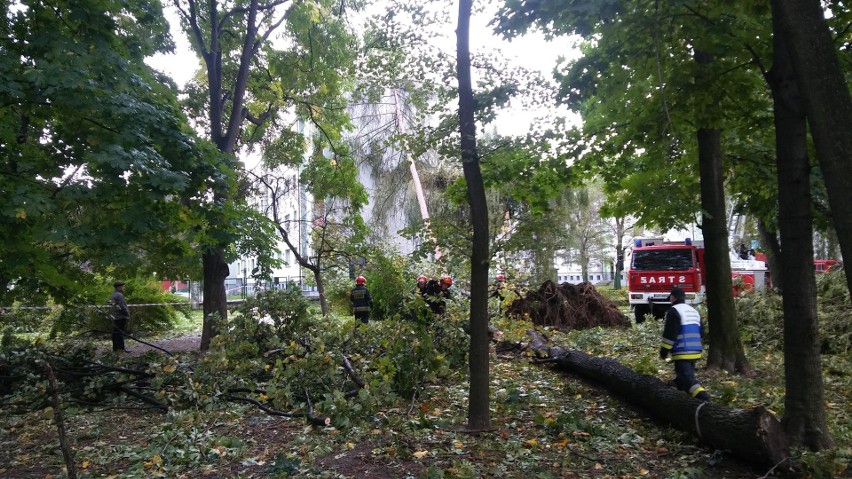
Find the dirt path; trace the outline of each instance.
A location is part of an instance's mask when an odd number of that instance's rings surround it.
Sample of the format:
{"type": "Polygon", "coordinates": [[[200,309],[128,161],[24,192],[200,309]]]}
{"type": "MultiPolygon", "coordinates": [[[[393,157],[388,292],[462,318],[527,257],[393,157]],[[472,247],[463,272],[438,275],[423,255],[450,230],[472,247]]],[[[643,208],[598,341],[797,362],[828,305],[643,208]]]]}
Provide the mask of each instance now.
{"type": "MultiPolygon", "coordinates": [[[[201,337],[201,332],[177,337],[161,339],[156,339],[139,338],[148,343],[154,345],[167,351],[172,354],[199,352],[201,337]]],[[[152,350],[162,353],[162,351],[148,345],[126,337],[125,344],[130,356],[140,356],[152,350]]],[[[107,340],[100,349],[102,353],[109,353],[110,344],[107,340]]]]}

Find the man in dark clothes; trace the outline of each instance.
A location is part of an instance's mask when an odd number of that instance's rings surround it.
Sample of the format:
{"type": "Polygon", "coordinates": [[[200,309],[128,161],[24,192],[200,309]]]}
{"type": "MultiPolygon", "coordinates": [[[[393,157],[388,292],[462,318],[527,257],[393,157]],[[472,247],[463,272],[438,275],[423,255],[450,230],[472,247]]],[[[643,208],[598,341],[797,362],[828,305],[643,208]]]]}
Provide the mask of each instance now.
{"type": "Polygon", "coordinates": [[[445,274],[441,276],[440,281],[430,280],[426,287],[426,295],[424,298],[431,309],[436,314],[443,315],[446,309],[446,299],[452,299],[452,292],[449,288],[454,284],[451,276],[445,274]]]}
{"type": "Polygon", "coordinates": [[[428,280],[427,276],[422,274],[418,276],[416,286],[412,289],[412,293],[419,295],[424,298],[427,293],[427,288],[428,280]]]}
{"type": "Polygon", "coordinates": [[[112,343],[113,352],[120,352],[124,353],[128,352],[125,348],[124,337],[125,331],[129,317],[129,309],[123,293],[125,283],[117,280],[114,284],[114,291],[110,299],[112,320],[113,320],[112,343]]]}
{"type": "Polygon", "coordinates": [[[370,309],[371,309],[373,302],[370,292],[365,285],[367,279],[363,276],[358,276],[356,279],[356,286],[350,291],[350,300],[353,306],[353,311],[355,319],[360,321],[364,324],[368,323],[370,309]]]}
{"type": "Polygon", "coordinates": [[[689,393],[694,397],[703,401],[709,401],[710,397],[694,376],[696,361],[701,358],[703,347],[702,348],[703,327],[699,313],[692,306],[685,304],[686,292],[675,286],[671,291],[669,299],[672,305],[666,313],[664,327],[659,354],[661,359],[665,359],[671,352],[676,374],[675,383],[678,389],[689,393]]]}

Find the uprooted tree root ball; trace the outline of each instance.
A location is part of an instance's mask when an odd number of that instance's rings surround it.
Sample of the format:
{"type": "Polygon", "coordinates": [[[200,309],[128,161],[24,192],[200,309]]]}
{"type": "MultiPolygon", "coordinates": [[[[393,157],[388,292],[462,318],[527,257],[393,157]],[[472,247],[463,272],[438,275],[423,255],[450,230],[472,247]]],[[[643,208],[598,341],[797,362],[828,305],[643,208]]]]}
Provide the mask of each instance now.
{"type": "Polygon", "coordinates": [[[564,330],[572,330],[596,327],[630,327],[630,321],[617,307],[614,303],[603,297],[591,284],[586,282],[576,285],[565,283],[558,285],[548,280],[536,291],[529,291],[525,296],[513,302],[506,310],[509,317],[528,318],[534,325],[555,327],[564,330]]]}

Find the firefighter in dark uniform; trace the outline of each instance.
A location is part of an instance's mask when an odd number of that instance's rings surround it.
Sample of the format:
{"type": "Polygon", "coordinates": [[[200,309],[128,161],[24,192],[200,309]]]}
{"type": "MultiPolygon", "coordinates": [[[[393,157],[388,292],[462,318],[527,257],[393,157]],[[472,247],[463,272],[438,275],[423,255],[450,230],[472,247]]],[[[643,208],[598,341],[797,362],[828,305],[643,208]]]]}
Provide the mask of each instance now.
{"type": "Polygon", "coordinates": [[[427,284],[424,298],[435,315],[443,315],[446,310],[446,299],[453,299],[452,291],[449,289],[453,283],[452,277],[446,274],[441,274],[440,281],[430,280],[427,284]]]}
{"type": "Polygon", "coordinates": [[[368,324],[369,313],[373,303],[371,295],[365,284],[367,279],[363,276],[358,276],[356,279],[356,286],[350,291],[350,300],[352,304],[354,316],[356,320],[360,320],[364,324],[368,324]]]}
{"type": "Polygon", "coordinates": [[[665,359],[671,352],[676,374],[675,383],[678,389],[689,393],[693,397],[703,401],[708,401],[710,396],[695,378],[695,364],[702,354],[702,346],[703,328],[700,315],[694,308],[684,303],[686,296],[684,291],[675,286],[671,291],[669,299],[672,305],[666,313],[664,327],[659,354],[661,359],[665,359]]]}
{"type": "Polygon", "coordinates": [[[418,276],[416,286],[411,290],[412,294],[419,295],[424,298],[427,292],[428,277],[423,274],[418,276]]]}

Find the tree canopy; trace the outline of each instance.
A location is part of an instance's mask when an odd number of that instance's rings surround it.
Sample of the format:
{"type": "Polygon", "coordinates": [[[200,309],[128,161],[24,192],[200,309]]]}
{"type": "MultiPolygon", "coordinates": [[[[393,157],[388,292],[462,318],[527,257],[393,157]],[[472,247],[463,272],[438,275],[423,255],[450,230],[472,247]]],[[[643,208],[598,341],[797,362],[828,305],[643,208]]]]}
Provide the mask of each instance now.
{"type": "Polygon", "coordinates": [[[144,271],[177,276],[198,267],[192,251],[192,227],[198,220],[186,205],[204,201],[202,193],[208,184],[227,181],[218,171],[217,155],[194,136],[178,106],[173,83],[147,66],[143,60],[149,55],[172,47],[159,2],[128,2],[96,1],[47,3],[37,2],[7,2],[2,27],[0,71],[3,81],[0,90],[0,175],[2,182],[0,278],[2,298],[30,301],[34,292],[61,300],[71,297],[92,280],[92,270],[127,276],[144,271]]]}

